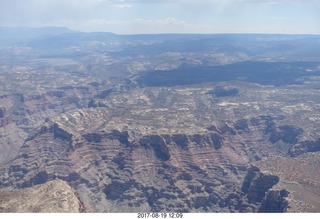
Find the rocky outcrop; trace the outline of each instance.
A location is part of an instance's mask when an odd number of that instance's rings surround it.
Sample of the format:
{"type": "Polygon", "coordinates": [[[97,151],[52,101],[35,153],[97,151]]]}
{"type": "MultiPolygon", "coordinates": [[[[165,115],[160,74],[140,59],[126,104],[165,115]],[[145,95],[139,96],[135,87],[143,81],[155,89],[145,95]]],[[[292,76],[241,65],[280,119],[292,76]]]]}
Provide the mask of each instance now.
{"type": "Polygon", "coordinates": [[[220,129],[220,130],[222,134],[227,134],[225,133],[229,134],[234,135],[236,134],[236,131],[231,127],[227,124],[223,125],[220,129]]]}
{"type": "Polygon", "coordinates": [[[209,133],[207,134],[199,134],[187,135],[183,134],[163,135],[154,135],[146,136],[139,140],[139,144],[144,147],[148,146],[154,149],[156,156],[161,160],[165,161],[170,159],[170,152],[167,144],[173,144],[183,150],[188,150],[191,144],[196,145],[200,147],[210,146],[217,150],[217,149],[221,148],[223,141],[223,137],[216,133],[209,133]]]}
{"type": "Polygon", "coordinates": [[[66,141],[71,141],[72,139],[72,134],[67,132],[65,129],[60,128],[58,124],[53,124],[52,129],[54,137],[55,138],[59,138],[66,141]]]}
{"type": "Polygon", "coordinates": [[[313,141],[308,140],[304,141],[302,141],[292,146],[294,147],[290,148],[289,153],[290,156],[295,157],[308,152],[316,152],[320,151],[320,139],[313,141]]]}
{"type": "Polygon", "coordinates": [[[90,100],[88,104],[88,108],[102,107],[106,107],[106,104],[103,103],[99,101],[94,100],[90,100]]]}
{"type": "Polygon", "coordinates": [[[0,107],[0,119],[4,118],[5,113],[6,109],[4,107],[0,107]]]}
{"type": "Polygon", "coordinates": [[[152,136],[146,136],[139,140],[139,144],[144,147],[150,147],[154,150],[157,157],[158,158],[161,160],[166,161],[170,159],[170,155],[168,147],[165,142],[164,138],[161,137],[163,136],[154,135],[150,135],[152,136]]]}
{"type": "Polygon", "coordinates": [[[36,213],[40,212],[45,213],[77,213],[86,211],[86,210],[83,204],[79,199],[77,194],[65,181],[59,180],[54,180],[43,184],[35,186],[31,188],[21,189],[0,189],[0,212],[5,213],[36,213]]]}
{"type": "Polygon", "coordinates": [[[248,121],[245,119],[240,119],[242,120],[237,120],[234,125],[235,129],[240,130],[247,130],[249,128],[248,125],[248,121]]]}
{"type": "Polygon", "coordinates": [[[283,126],[279,126],[277,130],[272,131],[269,140],[273,143],[275,143],[281,140],[285,143],[290,144],[295,144],[298,140],[298,136],[303,133],[303,129],[300,128],[295,126],[289,125],[281,125],[283,126]]]}
{"type": "Polygon", "coordinates": [[[130,144],[128,138],[129,137],[127,131],[121,132],[117,130],[111,130],[111,132],[110,133],[100,132],[96,133],[86,134],[83,136],[85,140],[89,142],[93,142],[97,143],[101,142],[103,138],[104,138],[116,139],[123,144],[127,145],[128,146],[130,144]]]}
{"type": "Polygon", "coordinates": [[[243,193],[245,193],[248,199],[249,203],[253,203],[262,202],[266,196],[268,192],[273,186],[279,182],[279,177],[277,176],[265,174],[260,171],[260,169],[254,166],[251,166],[248,170],[247,174],[245,178],[241,189],[243,193]]]}
{"type": "Polygon", "coordinates": [[[106,89],[108,90],[101,91],[97,96],[97,98],[103,99],[107,97],[111,94],[113,90],[111,89],[106,89]]]}
{"type": "Polygon", "coordinates": [[[272,190],[272,189],[268,191],[266,196],[263,201],[261,208],[260,207],[259,212],[268,213],[282,213],[287,211],[288,206],[288,202],[286,199],[288,196],[288,191],[285,190],[285,189],[278,191],[280,190],[272,190]]]}

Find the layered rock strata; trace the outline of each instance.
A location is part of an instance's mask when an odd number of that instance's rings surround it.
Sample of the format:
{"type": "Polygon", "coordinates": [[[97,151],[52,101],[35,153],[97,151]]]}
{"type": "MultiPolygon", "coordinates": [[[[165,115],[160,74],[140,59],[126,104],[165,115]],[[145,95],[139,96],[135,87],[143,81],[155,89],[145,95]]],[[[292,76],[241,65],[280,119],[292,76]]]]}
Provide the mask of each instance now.
{"type": "MultiPolygon", "coordinates": [[[[24,142],[17,155],[6,168],[2,169],[0,177],[1,187],[27,188],[57,179],[63,180],[76,190],[81,200],[95,212],[135,212],[139,211],[202,212],[252,212],[285,211],[289,208],[285,201],[286,195],[282,188],[274,189],[281,178],[272,172],[267,173],[259,167],[249,166],[265,157],[280,156],[291,156],[292,149],[303,143],[307,137],[304,132],[305,126],[301,127],[288,116],[279,116],[277,112],[270,115],[260,115],[253,109],[251,104],[239,104],[235,107],[224,109],[227,100],[213,99],[206,88],[181,89],[139,89],[127,94],[113,94],[104,100],[98,100],[102,104],[66,113],[57,117],[47,119],[39,129],[24,142]],[[239,118],[239,110],[251,110],[253,114],[239,118]]],[[[229,102],[236,97],[227,97],[229,102]]],[[[258,107],[265,107],[263,103],[258,107]]]]}

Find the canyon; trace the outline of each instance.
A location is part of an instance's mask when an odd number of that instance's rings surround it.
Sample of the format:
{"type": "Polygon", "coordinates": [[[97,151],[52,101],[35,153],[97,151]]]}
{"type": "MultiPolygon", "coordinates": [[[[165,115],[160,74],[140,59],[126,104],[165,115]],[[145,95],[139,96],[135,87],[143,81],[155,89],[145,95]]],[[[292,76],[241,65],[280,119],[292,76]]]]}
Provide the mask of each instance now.
{"type": "Polygon", "coordinates": [[[320,144],[320,100],[319,54],[315,52],[320,45],[318,36],[226,35],[223,39],[218,35],[178,35],[122,36],[110,34],[93,34],[75,33],[67,31],[67,33],[16,42],[1,42],[4,46],[0,53],[3,61],[0,67],[1,86],[0,93],[0,212],[256,212],[320,212],[319,158],[320,144]],[[289,49],[280,49],[282,44],[293,44],[289,49]],[[60,46],[50,46],[49,42],[61,42],[60,46]],[[82,43],[72,40],[78,37],[82,43]],[[302,58],[301,54],[313,54],[302,58]]]}

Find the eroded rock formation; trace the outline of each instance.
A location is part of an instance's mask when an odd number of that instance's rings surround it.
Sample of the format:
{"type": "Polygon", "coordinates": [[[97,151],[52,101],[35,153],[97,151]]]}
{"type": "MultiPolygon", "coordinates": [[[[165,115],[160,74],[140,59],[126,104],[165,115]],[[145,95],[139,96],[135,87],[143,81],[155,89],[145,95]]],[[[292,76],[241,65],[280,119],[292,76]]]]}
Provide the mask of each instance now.
{"type": "MultiPolygon", "coordinates": [[[[43,123],[24,140],[9,165],[0,170],[0,186],[4,188],[27,189],[59,179],[69,184],[77,193],[81,201],[95,212],[135,212],[140,211],[203,212],[282,212],[292,208],[292,202],[287,201],[292,191],[286,188],[277,187],[282,177],[272,171],[268,172],[252,164],[266,157],[280,156],[289,157],[298,149],[304,152],[295,152],[297,156],[312,150],[307,147],[303,128],[288,122],[289,118],[276,115],[271,116],[259,115],[246,116],[242,118],[236,115],[226,117],[227,110],[217,110],[217,105],[223,108],[227,104],[219,99],[212,101],[212,97],[207,91],[212,88],[202,88],[186,89],[137,89],[128,94],[111,93],[104,99],[100,99],[101,105],[70,111],[62,115],[44,119],[43,123]],[[289,192],[288,198],[284,190],[289,192]]],[[[234,108],[234,115],[242,107],[250,111],[253,106],[244,104],[234,108]]],[[[53,97],[62,98],[60,93],[52,93],[53,97]]]]}

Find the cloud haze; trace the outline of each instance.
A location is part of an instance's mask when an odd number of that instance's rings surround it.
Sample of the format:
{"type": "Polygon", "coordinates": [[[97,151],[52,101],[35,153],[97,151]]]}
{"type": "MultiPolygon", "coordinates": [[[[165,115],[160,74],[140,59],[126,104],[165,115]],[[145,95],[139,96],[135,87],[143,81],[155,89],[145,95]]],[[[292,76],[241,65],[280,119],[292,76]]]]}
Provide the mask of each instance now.
{"type": "Polygon", "coordinates": [[[113,32],[121,34],[144,33],[224,33],[293,33],[320,34],[320,1],[316,0],[0,0],[0,26],[29,26],[33,27],[54,26],[65,26],[72,29],[91,32],[94,31],[104,31],[113,32]]]}

